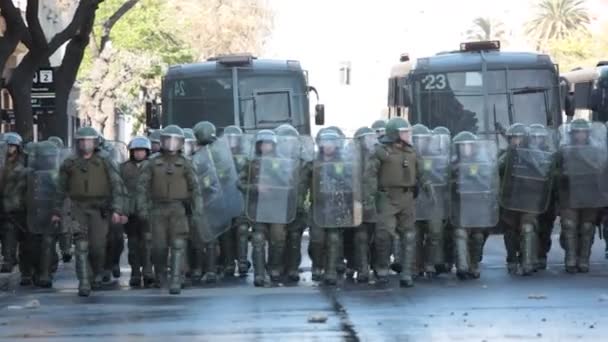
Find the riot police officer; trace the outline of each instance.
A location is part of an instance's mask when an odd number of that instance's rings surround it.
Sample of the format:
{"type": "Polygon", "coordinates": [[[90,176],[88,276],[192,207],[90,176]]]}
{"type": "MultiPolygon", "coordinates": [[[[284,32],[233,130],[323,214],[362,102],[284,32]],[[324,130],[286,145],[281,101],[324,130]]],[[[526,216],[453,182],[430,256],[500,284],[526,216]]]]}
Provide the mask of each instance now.
{"type": "Polygon", "coordinates": [[[508,257],[509,269],[511,273],[518,271],[523,275],[531,275],[538,265],[536,261],[537,255],[539,224],[538,216],[544,213],[548,207],[551,195],[554,158],[553,151],[547,149],[548,145],[544,140],[545,149],[539,143],[536,137],[532,137],[527,127],[522,124],[514,124],[506,131],[509,138],[509,146],[499,161],[499,168],[502,181],[501,194],[501,219],[504,223],[505,229],[505,246],[512,249],[508,257]]]}
{"type": "Polygon", "coordinates": [[[0,190],[2,194],[2,220],[0,230],[0,235],[2,239],[2,248],[3,262],[0,272],[4,273],[8,273],[12,272],[13,268],[17,263],[17,252],[19,249],[19,259],[21,275],[21,283],[29,286],[32,282],[32,274],[29,260],[31,252],[25,243],[26,236],[22,233],[25,231],[25,213],[26,209],[25,202],[26,180],[27,173],[24,164],[22,148],[23,141],[20,135],[14,132],[4,133],[4,141],[6,145],[2,150],[4,155],[0,156],[3,160],[2,173],[0,181],[0,190]]]}
{"type": "Polygon", "coordinates": [[[79,296],[89,296],[92,287],[97,290],[101,285],[106,253],[106,246],[109,227],[108,217],[114,225],[122,222],[124,191],[122,181],[115,165],[102,154],[96,152],[99,142],[99,137],[96,131],[90,127],[83,127],[78,129],[75,136],[77,152],[62,163],[59,174],[58,183],[58,194],[55,204],[55,213],[52,219],[55,223],[60,221],[65,198],[69,196],[72,206],[72,215],[75,222],[74,231],[74,237],[76,248],[76,271],[79,282],[78,292],[79,296]],[[92,285],[89,279],[93,279],[92,285]]]}
{"type": "Polygon", "coordinates": [[[375,270],[379,281],[383,283],[387,282],[389,257],[391,250],[391,236],[400,235],[402,266],[400,285],[404,287],[410,287],[414,285],[413,279],[416,255],[415,201],[414,200],[417,187],[421,186],[425,191],[432,192],[432,187],[428,184],[421,182],[418,162],[416,152],[411,143],[411,125],[402,118],[393,118],[386,124],[386,135],[379,141],[383,144],[377,146],[375,156],[379,160],[378,183],[378,221],[375,240],[376,264],[375,270]]]}
{"type": "MultiPolygon", "coordinates": [[[[287,225],[287,233],[285,250],[284,267],[289,281],[294,282],[299,281],[299,268],[301,261],[301,245],[303,233],[308,224],[308,213],[309,209],[306,203],[306,198],[308,194],[311,180],[312,160],[307,159],[307,155],[312,155],[312,151],[305,150],[312,148],[312,144],[307,147],[302,144],[302,152],[299,157],[300,163],[298,167],[300,174],[298,188],[298,201],[296,219],[287,225]]],[[[277,136],[288,136],[298,138],[302,141],[303,137],[300,136],[298,131],[292,126],[288,124],[283,124],[275,129],[277,136]]]]}
{"type": "Polygon", "coordinates": [[[457,274],[459,279],[464,280],[472,278],[476,279],[480,277],[479,263],[482,259],[483,249],[488,229],[497,226],[499,213],[498,196],[498,183],[497,154],[495,141],[478,139],[475,135],[466,131],[458,133],[453,139],[452,164],[451,179],[452,177],[451,193],[452,197],[450,215],[450,219],[454,228],[454,238],[457,274]]]}
{"type": "Polygon", "coordinates": [[[161,131],[161,153],[151,157],[143,167],[137,187],[137,196],[136,203],[140,217],[149,223],[152,235],[152,247],[151,252],[157,286],[162,287],[167,283],[167,261],[170,253],[170,273],[169,294],[181,294],[183,261],[190,227],[190,218],[195,221],[202,219],[202,207],[200,190],[194,169],[190,161],[181,154],[184,142],[184,134],[182,129],[175,125],[169,125],[161,131]]]}
{"type": "Polygon", "coordinates": [[[371,126],[371,129],[374,130],[379,140],[380,139],[385,135],[385,134],[387,122],[384,120],[380,119],[375,121],[374,121],[371,126]]]}
{"type": "Polygon", "coordinates": [[[155,154],[160,152],[161,148],[160,141],[161,130],[159,129],[155,129],[157,130],[154,130],[150,133],[149,138],[151,142],[151,147],[152,147],[151,151],[151,155],[155,154]]]}
{"type": "Polygon", "coordinates": [[[149,228],[149,222],[142,221],[137,214],[136,201],[137,186],[143,167],[151,152],[151,144],[148,138],[141,136],[136,136],[130,142],[128,146],[129,152],[129,160],[120,165],[121,174],[128,192],[128,212],[129,218],[124,228],[128,239],[128,261],[131,268],[131,273],[129,285],[133,287],[140,287],[142,284],[142,279],[145,287],[151,287],[154,283],[154,278],[151,260],[151,251],[152,235],[149,228]]]}
{"type": "Polygon", "coordinates": [[[298,169],[300,152],[299,139],[288,136],[278,137],[272,130],[261,130],[256,134],[254,152],[249,165],[244,169],[249,171],[241,174],[241,185],[247,193],[246,212],[253,225],[252,243],[253,247],[254,286],[264,286],[267,282],[266,268],[268,267],[271,282],[278,282],[283,272],[281,261],[285,255],[286,225],[290,223],[295,219],[297,203],[297,187],[299,174],[298,169]],[[266,261],[266,246],[268,242],[268,261],[266,261]]]}
{"type": "Polygon", "coordinates": [[[444,229],[448,214],[449,159],[450,155],[449,151],[450,143],[448,134],[433,134],[426,126],[419,124],[413,126],[412,133],[413,143],[421,163],[421,171],[426,179],[430,182],[435,191],[436,198],[431,198],[424,193],[418,195],[416,202],[416,216],[418,260],[418,271],[430,277],[445,271],[444,242],[444,229]]]}
{"type": "MultiPolygon", "coordinates": [[[[250,223],[243,211],[241,216],[235,218],[232,223],[232,233],[236,242],[236,254],[238,270],[239,275],[245,276],[252,264],[248,259],[249,235],[250,223]]],[[[236,169],[239,174],[242,174],[247,163],[251,152],[251,136],[244,134],[240,127],[234,126],[229,126],[224,129],[223,135],[228,138],[236,169]]]]}
{"type": "Polygon", "coordinates": [[[354,136],[360,148],[362,195],[362,207],[363,211],[362,224],[355,228],[354,241],[354,254],[358,283],[367,283],[369,279],[370,263],[371,258],[370,247],[377,220],[376,199],[378,188],[378,160],[373,157],[378,143],[377,136],[371,128],[363,127],[357,130],[354,136]]]}
{"type": "Polygon", "coordinates": [[[563,125],[560,129],[561,136],[560,147],[558,154],[558,165],[559,199],[562,234],[560,238],[565,250],[565,268],[568,273],[580,272],[585,273],[589,271],[589,260],[595,232],[595,225],[599,208],[608,206],[608,192],[602,180],[607,163],[606,126],[599,123],[591,124],[583,119],[575,119],[571,123],[563,125]]]}

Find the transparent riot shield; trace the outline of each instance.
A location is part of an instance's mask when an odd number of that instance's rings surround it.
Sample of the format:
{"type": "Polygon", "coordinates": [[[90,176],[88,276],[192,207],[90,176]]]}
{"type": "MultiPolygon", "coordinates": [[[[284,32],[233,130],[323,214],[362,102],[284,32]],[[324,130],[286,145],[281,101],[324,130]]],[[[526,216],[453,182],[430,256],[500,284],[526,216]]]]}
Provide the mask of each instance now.
{"type": "Polygon", "coordinates": [[[313,219],[316,225],[325,228],[340,228],[357,227],[362,223],[363,217],[361,179],[361,157],[360,145],[347,138],[341,138],[327,142],[322,142],[315,157],[313,165],[312,203],[313,219]]]}
{"type": "Polygon", "coordinates": [[[242,192],[238,189],[238,176],[233,157],[228,140],[224,136],[213,142],[209,147],[213,160],[220,185],[222,194],[221,198],[224,203],[222,216],[224,223],[222,231],[217,231],[218,236],[230,228],[230,223],[232,219],[241,215],[244,209],[244,200],[242,192]]]}
{"type": "Polygon", "coordinates": [[[301,145],[301,159],[306,162],[310,162],[313,160],[314,156],[314,141],[312,137],[303,135],[299,137],[301,145]]]}
{"type": "Polygon", "coordinates": [[[300,150],[300,140],[296,137],[279,136],[276,143],[267,142],[255,144],[249,165],[246,201],[246,216],[254,222],[267,223],[288,224],[295,219],[298,196],[297,192],[299,180],[300,150]],[[276,148],[282,146],[281,150],[276,148]]]}
{"type": "Polygon", "coordinates": [[[552,173],[555,165],[555,154],[554,149],[543,150],[539,149],[521,148],[509,148],[506,152],[504,163],[505,163],[504,173],[502,177],[500,203],[502,207],[513,211],[536,214],[540,214],[546,211],[549,204],[553,181],[552,173]]]}
{"type": "Polygon", "coordinates": [[[223,136],[227,139],[233,157],[237,173],[240,173],[247,164],[251,156],[252,150],[253,135],[249,134],[228,134],[223,136]]]}
{"type": "Polygon", "coordinates": [[[104,143],[106,149],[113,161],[114,161],[118,164],[121,164],[128,160],[129,156],[128,149],[127,145],[123,142],[119,141],[114,141],[106,140],[104,143]]]}
{"type": "Polygon", "coordinates": [[[477,140],[454,144],[452,156],[450,221],[456,226],[466,228],[492,228],[497,224],[499,211],[498,199],[499,181],[497,165],[496,142],[489,140],[477,140]]]}
{"type": "Polygon", "coordinates": [[[374,132],[361,136],[355,139],[355,142],[358,146],[360,153],[360,170],[362,189],[362,194],[363,216],[362,218],[363,222],[376,222],[377,216],[375,198],[375,194],[367,193],[366,192],[369,187],[377,188],[377,184],[369,185],[370,182],[377,183],[377,174],[372,174],[372,158],[374,158],[375,150],[378,143],[377,135],[374,132]]]}
{"type": "Polygon", "coordinates": [[[560,203],[563,207],[575,209],[584,208],[599,208],[608,206],[608,186],[606,178],[607,158],[606,133],[606,126],[599,123],[589,124],[589,129],[587,130],[567,124],[560,127],[560,147],[558,153],[559,181],[559,191],[560,203]]]}
{"type": "Polygon", "coordinates": [[[428,135],[421,139],[413,138],[419,161],[421,165],[420,169],[425,180],[430,182],[433,187],[435,197],[433,198],[426,192],[420,191],[416,199],[416,221],[427,221],[433,219],[441,220],[447,219],[449,212],[449,180],[450,158],[450,137],[447,135],[428,135]]]}
{"type": "Polygon", "coordinates": [[[218,177],[212,156],[208,146],[203,146],[192,157],[192,161],[202,194],[204,215],[202,220],[196,225],[197,233],[201,240],[207,242],[212,241],[224,231],[226,223],[230,221],[231,218],[224,214],[224,203],[222,199],[222,187],[218,177]]]}
{"type": "Polygon", "coordinates": [[[3,170],[5,165],[8,147],[8,146],[5,141],[0,141],[0,170],[3,170]]]}
{"type": "Polygon", "coordinates": [[[57,194],[57,182],[60,158],[60,149],[51,143],[44,142],[37,145],[35,151],[28,158],[28,170],[26,199],[28,208],[35,208],[35,210],[27,210],[27,225],[30,233],[36,234],[59,233],[59,231],[53,232],[55,228],[51,223],[51,219],[54,207],[54,200],[57,194]]]}

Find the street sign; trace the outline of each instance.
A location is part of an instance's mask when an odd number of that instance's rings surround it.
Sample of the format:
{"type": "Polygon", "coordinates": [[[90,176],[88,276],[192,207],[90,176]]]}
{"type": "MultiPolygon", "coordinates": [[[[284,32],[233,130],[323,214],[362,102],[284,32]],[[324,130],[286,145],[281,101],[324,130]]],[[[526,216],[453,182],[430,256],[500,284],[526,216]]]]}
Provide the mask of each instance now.
{"type": "Polygon", "coordinates": [[[56,97],[54,79],[54,70],[51,68],[41,68],[34,74],[31,98],[32,111],[34,115],[47,114],[53,114],[55,110],[55,99],[56,97]]]}

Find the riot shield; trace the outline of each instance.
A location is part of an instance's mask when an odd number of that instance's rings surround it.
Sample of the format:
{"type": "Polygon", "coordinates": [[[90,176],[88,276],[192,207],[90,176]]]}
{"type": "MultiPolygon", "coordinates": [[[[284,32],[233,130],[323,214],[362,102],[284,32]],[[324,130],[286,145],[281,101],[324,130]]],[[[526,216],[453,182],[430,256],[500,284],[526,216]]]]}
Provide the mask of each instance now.
{"type": "Polygon", "coordinates": [[[545,151],[544,150],[525,148],[509,148],[506,153],[505,158],[505,167],[501,187],[500,203],[503,208],[513,211],[536,214],[540,214],[546,211],[549,204],[552,187],[552,171],[554,168],[555,153],[551,150],[545,151]]]}
{"type": "Polygon", "coordinates": [[[587,132],[576,131],[570,124],[563,125],[560,129],[561,138],[558,156],[560,172],[559,185],[560,204],[565,207],[574,209],[585,208],[598,208],[608,206],[608,187],[606,179],[607,157],[606,134],[606,127],[598,123],[593,123],[587,132]]]}
{"type": "Polygon", "coordinates": [[[208,146],[202,146],[192,157],[192,162],[201,190],[203,202],[203,208],[204,212],[203,219],[198,223],[196,227],[198,235],[201,240],[206,242],[213,241],[218,235],[222,233],[226,222],[230,220],[224,213],[224,204],[222,198],[222,189],[210,151],[208,146]]]}
{"type": "Polygon", "coordinates": [[[300,158],[304,161],[306,162],[310,162],[313,160],[314,156],[314,141],[311,136],[307,136],[303,135],[299,137],[301,146],[301,154],[300,158]]]}
{"type": "Polygon", "coordinates": [[[376,222],[377,218],[377,214],[375,200],[375,194],[369,194],[365,193],[365,186],[370,182],[377,182],[377,175],[374,177],[370,177],[370,163],[374,157],[376,146],[378,143],[377,137],[375,133],[370,133],[354,139],[360,152],[360,170],[362,189],[363,213],[362,222],[376,222]],[[367,198],[364,196],[370,196],[367,198]]]}
{"type": "Polygon", "coordinates": [[[450,221],[456,226],[464,228],[492,228],[497,224],[499,212],[498,198],[499,182],[496,153],[496,142],[489,140],[477,140],[464,143],[454,144],[452,165],[451,184],[451,192],[450,221]]]}
{"type": "Polygon", "coordinates": [[[427,192],[420,191],[416,199],[416,221],[426,221],[434,219],[442,220],[447,219],[449,211],[449,180],[450,158],[450,137],[446,135],[429,135],[428,139],[424,140],[413,139],[414,142],[419,141],[420,143],[415,146],[421,166],[420,169],[425,180],[430,182],[433,187],[435,196],[434,200],[427,192]]]}
{"type": "Polygon", "coordinates": [[[313,164],[312,203],[313,219],[316,225],[325,228],[338,228],[357,227],[362,223],[363,217],[362,203],[360,145],[347,138],[341,138],[331,142],[335,144],[332,151],[328,151],[325,147],[319,147],[318,153],[315,157],[313,164]]]}
{"type": "Polygon", "coordinates": [[[238,177],[231,150],[227,139],[223,137],[217,140],[208,146],[213,162],[221,190],[222,213],[207,214],[212,216],[214,223],[211,227],[218,227],[213,232],[216,238],[230,228],[230,223],[232,219],[241,215],[244,208],[244,201],[242,193],[237,187],[238,177]]]}
{"type": "Polygon", "coordinates": [[[53,214],[54,204],[54,200],[57,194],[57,182],[60,158],[60,151],[54,144],[45,142],[38,145],[33,153],[28,158],[28,170],[26,200],[28,208],[35,208],[35,210],[27,210],[27,224],[29,232],[35,234],[59,233],[59,231],[53,231],[54,227],[51,224],[51,218],[53,214]]]}
{"type": "Polygon", "coordinates": [[[294,221],[297,207],[300,157],[300,142],[297,137],[279,136],[272,152],[263,153],[258,147],[254,146],[251,160],[249,164],[247,188],[246,211],[247,217],[254,222],[265,223],[287,224],[294,221]],[[277,150],[278,146],[284,146],[277,150]]]}
{"type": "Polygon", "coordinates": [[[106,149],[113,161],[114,161],[118,164],[122,164],[129,159],[128,147],[124,142],[118,141],[114,141],[106,140],[104,143],[106,149]]]}
{"type": "Polygon", "coordinates": [[[234,161],[237,173],[240,173],[246,165],[251,156],[252,150],[253,135],[249,134],[231,134],[223,136],[227,139],[227,141],[234,159],[234,161]]]}

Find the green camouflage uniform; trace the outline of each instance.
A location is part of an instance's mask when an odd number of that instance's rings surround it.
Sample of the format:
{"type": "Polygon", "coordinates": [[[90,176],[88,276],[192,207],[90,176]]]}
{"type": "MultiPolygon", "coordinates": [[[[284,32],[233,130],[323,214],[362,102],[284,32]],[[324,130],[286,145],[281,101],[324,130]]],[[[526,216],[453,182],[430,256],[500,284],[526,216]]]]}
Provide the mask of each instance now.
{"type": "Polygon", "coordinates": [[[161,143],[163,151],[159,154],[150,158],[142,169],[137,187],[136,205],[141,218],[149,223],[152,236],[151,256],[157,282],[157,286],[164,286],[167,280],[167,260],[171,248],[170,261],[171,277],[169,285],[170,294],[181,294],[183,261],[189,232],[190,217],[197,223],[203,214],[200,189],[192,163],[179,152],[183,145],[184,139],[183,131],[175,125],[170,125],[163,129],[161,136],[161,143]],[[168,139],[165,147],[163,139],[168,139]]]}
{"type": "MultiPolygon", "coordinates": [[[[106,258],[107,239],[109,228],[109,217],[114,213],[120,214],[124,212],[124,186],[117,167],[115,163],[100,153],[94,153],[90,158],[86,159],[79,155],[74,155],[66,159],[62,164],[60,168],[58,183],[58,194],[55,204],[55,211],[57,216],[61,215],[65,198],[69,198],[72,204],[73,230],[77,256],[76,263],[76,271],[79,282],[79,295],[88,296],[90,289],[89,279],[93,279],[93,286],[97,288],[101,285],[101,280],[106,258]]],[[[77,133],[77,139],[87,139],[92,140],[97,133],[87,127],[79,129],[77,133]]]]}

